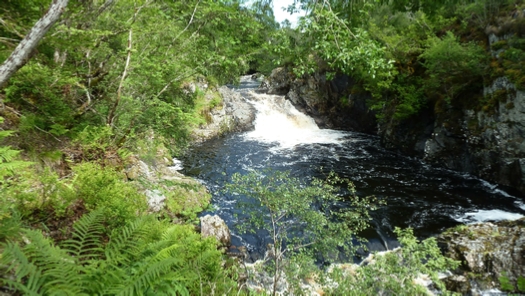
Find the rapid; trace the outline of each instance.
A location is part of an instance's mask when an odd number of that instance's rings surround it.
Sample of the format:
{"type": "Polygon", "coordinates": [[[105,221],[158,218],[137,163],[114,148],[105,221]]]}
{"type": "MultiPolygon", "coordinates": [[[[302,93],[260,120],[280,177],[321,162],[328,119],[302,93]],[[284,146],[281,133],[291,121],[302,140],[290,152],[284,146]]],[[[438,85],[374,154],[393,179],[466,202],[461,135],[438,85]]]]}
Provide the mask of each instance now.
{"type": "Polygon", "coordinates": [[[292,176],[308,181],[315,177],[322,178],[332,171],[354,182],[358,195],[365,196],[373,195],[386,201],[386,205],[373,212],[370,229],[360,234],[368,240],[369,250],[380,251],[394,248],[399,245],[393,233],[394,227],[413,227],[416,235],[422,238],[429,237],[457,224],[519,218],[525,216],[525,197],[518,192],[488,182],[470,175],[431,166],[417,159],[410,158],[382,148],[378,137],[366,134],[318,128],[313,119],[299,112],[282,96],[259,94],[253,91],[259,84],[248,76],[241,79],[241,85],[235,88],[257,109],[254,131],[231,134],[224,137],[208,141],[194,148],[182,158],[184,174],[194,177],[203,182],[213,194],[212,207],[201,215],[216,214],[225,220],[232,232],[232,244],[247,247],[253,261],[261,257],[270,241],[265,232],[259,229],[255,234],[241,234],[236,231],[237,216],[242,214],[237,205],[240,197],[226,194],[221,190],[234,173],[245,173],[251,170],[269,169],[290,171],[292,176]]]}

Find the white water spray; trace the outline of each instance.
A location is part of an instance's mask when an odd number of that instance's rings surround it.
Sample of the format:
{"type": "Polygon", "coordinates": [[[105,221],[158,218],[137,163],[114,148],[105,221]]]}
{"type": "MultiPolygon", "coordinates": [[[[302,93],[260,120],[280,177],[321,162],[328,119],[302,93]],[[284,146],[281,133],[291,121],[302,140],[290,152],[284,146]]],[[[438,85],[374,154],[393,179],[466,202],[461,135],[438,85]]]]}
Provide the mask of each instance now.
{"type": "Polygon", "coordinates": [[[346,133],[339,131],[327,129],[320,129],[312,118],[300,112],[287,100],[282,96],[252,93],[250,93],[252,98],[250,102],[253,104],[257,111],[256,119],[254,122],[255,130],[251,132],[246,133],[245,138],[267,143],[278,143],[280,148],[291,148],[298,145],[319,143],[320,144],[340,144],[346,133]]]}

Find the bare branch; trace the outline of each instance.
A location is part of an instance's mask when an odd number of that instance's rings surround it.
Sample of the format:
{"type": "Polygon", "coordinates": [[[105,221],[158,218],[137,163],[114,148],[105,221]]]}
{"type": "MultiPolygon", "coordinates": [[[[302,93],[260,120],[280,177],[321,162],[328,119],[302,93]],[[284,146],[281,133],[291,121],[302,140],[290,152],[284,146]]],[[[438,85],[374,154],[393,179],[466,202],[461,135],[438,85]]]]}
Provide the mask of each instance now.
{"type": "Polygon", "coordinates": [[[121,98],[122,89],[125,78],[126,78],[130,62],[131,57],[132,45],[132,28],[130,28],[129,33],[128,40],[127,57],[125,66],[118,88],[117,93],[117,97],[108,115],[107,122],[108,126],[112,126],[114,121],[115,117],[116,110],[120,102],[121,98]]]}

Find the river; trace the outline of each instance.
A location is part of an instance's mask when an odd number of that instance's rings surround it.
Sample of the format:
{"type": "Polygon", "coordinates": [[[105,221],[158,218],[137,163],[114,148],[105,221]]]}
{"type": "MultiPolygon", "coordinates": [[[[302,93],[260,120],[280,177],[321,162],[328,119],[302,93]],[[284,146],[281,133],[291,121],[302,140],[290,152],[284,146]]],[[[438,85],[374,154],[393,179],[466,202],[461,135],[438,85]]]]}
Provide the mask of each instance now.
{"type": "Polygon", "coordinates": [[[196,147],[181,159],[184,165],[183,173],[201,180],[211,190],[213,208],[201,214],[216,214],[222,217],[233,232],[232,244],[247,247],[253,260],[260,258],[270,240],[264,231],[258,231],[254,234],[240,234],[235,231],[237,220],[235,215],[240,213],[237,203],[239,197],[226,194],[220,190],[234,173],[240,173],[267,168],[290,171],[291,175],[307,181],[314,177],[322,178],[330,171],[336,172],[339,176],[348,178],[354,182],[359,196],[374,195],[388,203],[372,213],[371,228],[360,235],[369,240],[368,248],[379,251],[399,246],[392,231],[396,227],[412,227],[416,235],[423,238],[437,234],[450,227],[463,223],[520,218],[525,215],[525,196],[511,189],[498,186],[470,175],[431,166],[417,159],[410,158],[382,148],[376,136],[353,132],[319,129],[311,118],[297,111],[284,97],[258,94],[251,91],[259,84],[248,77],[243,77],[237,90],[256,107],[257,113],[253,131],[233,134],[206,142],[196,147]]]}

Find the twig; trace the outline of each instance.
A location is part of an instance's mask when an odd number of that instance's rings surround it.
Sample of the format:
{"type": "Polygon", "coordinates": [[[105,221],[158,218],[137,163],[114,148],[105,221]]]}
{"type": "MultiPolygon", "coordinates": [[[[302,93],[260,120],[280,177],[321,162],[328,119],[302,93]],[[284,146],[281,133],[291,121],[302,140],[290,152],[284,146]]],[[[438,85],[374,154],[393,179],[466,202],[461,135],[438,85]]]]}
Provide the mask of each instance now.
{"type": "Polygon", "coordinates": [[[56,140],[60,142],[63,142],[57,138],[52,134],[49,132],[42,129],[35,125],[32,127],[34,127],[39,130],[45,133],[50,135],[56,140]]]}
{"type": "Polygon", "coordinates": [[[198,6],[200,2],[200,0],[199,0],[196,5],[193,12],[189,22],[188,23],[184,29],[174,38],[166,51],[166,54],[164,55],[167,55],[173,44],[189,27],[193,21],[194,17],[195,14],[198,6]]]}

